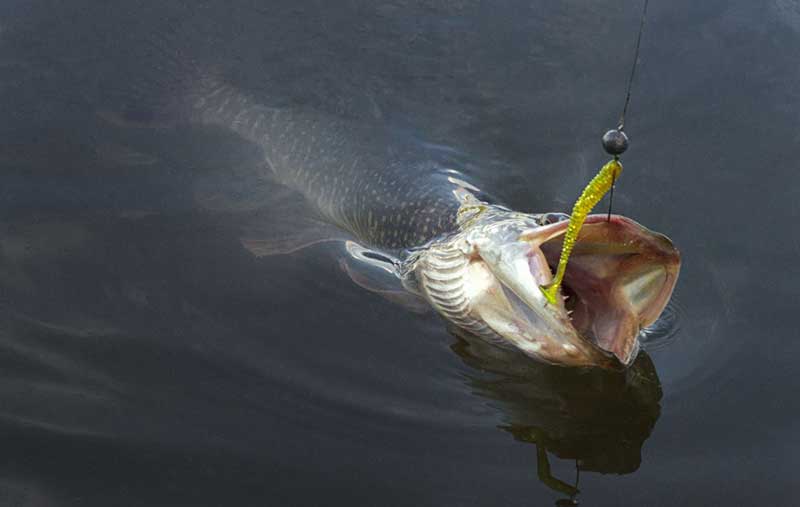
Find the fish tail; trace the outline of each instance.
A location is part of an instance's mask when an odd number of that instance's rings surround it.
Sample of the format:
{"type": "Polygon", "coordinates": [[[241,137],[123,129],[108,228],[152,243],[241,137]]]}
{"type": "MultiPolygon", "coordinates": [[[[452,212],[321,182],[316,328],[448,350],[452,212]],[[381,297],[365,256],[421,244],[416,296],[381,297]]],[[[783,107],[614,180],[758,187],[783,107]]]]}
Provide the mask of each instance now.
{"type": "Polygon", "coordinates": [[[136,63],[135,67],[129,71],[123,68],[121,77],[109,79],[95,97],[97,115],[118,124],[157,127],[192,121],[193,104],[216,87],[220,81],[212,70],[201,65],[182,45],[177,34],[165,30],[148,34],[126,44],[129,53],[124,54],[124,60],[136,63]]]}

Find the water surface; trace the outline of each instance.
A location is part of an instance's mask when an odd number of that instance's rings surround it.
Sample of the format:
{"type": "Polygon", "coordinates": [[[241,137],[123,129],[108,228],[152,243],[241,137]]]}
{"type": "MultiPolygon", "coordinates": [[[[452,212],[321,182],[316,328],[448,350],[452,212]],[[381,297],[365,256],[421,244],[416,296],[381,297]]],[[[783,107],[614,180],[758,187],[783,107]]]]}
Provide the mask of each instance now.
{"type": "Polygon", "coordinates": [[[170,90],[171,61],[212,69],[266,104],[306,108],[380,126],[447,153],[459,169],[518,210],[566,210],[605,158],[598,139],[619,115],[641,4],[637,2],[449,1],[162,2],[157,8],[132,2],[8,2],[0,8],[0,97],[3,114],[0,136],[0,503],[11,505],[550,505],[569,494],[578,467],[581,505],[760,505],[796,502],[798,388],[796,327],[798,154],[800,8],[793,2],[652,2],[628,124],[632,145],[615,198],[616,210],[670,236],[683,254],[683,270],[667,319],[626,376],[546,367],[451,335],[437,316],[413,314],[356,286],[341,268],[342,244],[326,242],[292,254],[255,259],[238,243],[240,228],[253,219],[252,209],[278,204],[274,188],[258,184],[259,150],[228,132],[171,125],[154,116],[164,98],[151,90],[170,90]],[[120,107],[129,124],[109,121],[101,112],[120,107]],[[546,455],[554,479],[540,480],[546,455]]]}

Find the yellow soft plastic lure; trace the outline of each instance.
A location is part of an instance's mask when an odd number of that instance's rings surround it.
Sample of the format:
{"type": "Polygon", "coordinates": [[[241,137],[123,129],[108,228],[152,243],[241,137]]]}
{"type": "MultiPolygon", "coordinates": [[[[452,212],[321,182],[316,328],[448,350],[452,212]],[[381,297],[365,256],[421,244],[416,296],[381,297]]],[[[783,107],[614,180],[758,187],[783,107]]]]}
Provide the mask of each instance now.
{"type": "Polygon", "coordinates": [[[574,205],[567,230],[564,237],[563,245],[556,274],[552,282],[540,287],[546,298],[551,304],[555,304],[558,291],[563,280],[570,255],[578,236],[580,230],[588,214],[610,189],[621,173],[623,168],[619,160],[615,159],[605,164],[585,188],[574,205]]]}

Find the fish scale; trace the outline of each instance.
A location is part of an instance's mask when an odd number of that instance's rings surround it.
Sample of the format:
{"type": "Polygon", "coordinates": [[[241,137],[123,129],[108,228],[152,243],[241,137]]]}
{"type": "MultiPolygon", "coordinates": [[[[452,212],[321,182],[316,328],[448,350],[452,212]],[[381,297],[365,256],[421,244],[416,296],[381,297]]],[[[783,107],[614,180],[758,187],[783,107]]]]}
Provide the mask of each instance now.
{"type": "Polygon", "coordinates": [[[190,122],[219,126],[232,130],[261,148],[277,181],[297,191],[313,204],[324,218],[354,234],[363,244],[397,253],[405,249],[422,245],[442,235],[456,230],[456,213],[461,203],[456,195],[466,176],[445,165],[442,154],[435,150],[425,150],[415,141],[378,125],[323,114],[310,108],[278,108],[265,105],[231,86],[219,83],[212,78],[201,79],[192,93],[188,116],[190,122]]]}

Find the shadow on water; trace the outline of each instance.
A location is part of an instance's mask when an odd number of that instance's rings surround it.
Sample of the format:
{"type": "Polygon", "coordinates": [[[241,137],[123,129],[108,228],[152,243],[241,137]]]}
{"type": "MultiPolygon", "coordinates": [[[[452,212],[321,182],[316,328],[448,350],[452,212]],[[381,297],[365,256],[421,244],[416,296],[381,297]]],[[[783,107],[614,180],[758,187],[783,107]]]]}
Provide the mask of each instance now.
{"type": "Polygon", "coordinates": [[[570,505],[577,501],[579,472],[592,472],[604,474],[630,474],[638,470],[641,464],[641,448],[650,435],[660,415],[661,385],[653,362],[645,352],[641,352],[631,367],[624,371],[613,371],[596,368],[586,369],[565,368],[532,361],[517,351],[499,348],[460,332],[452,349],[475,372],[468,375],[468,381],[475,393],[488,399],[502,412],[505,423],[497,427],[509,433],[518,441],[536,446],[538,479],[549,488],[571,498],[559,500],[558,505],[570,505]],[[549,453],[562,460],[575,460],[577,475],[573,482],[555,477],[551,471],[549,453]]]}

